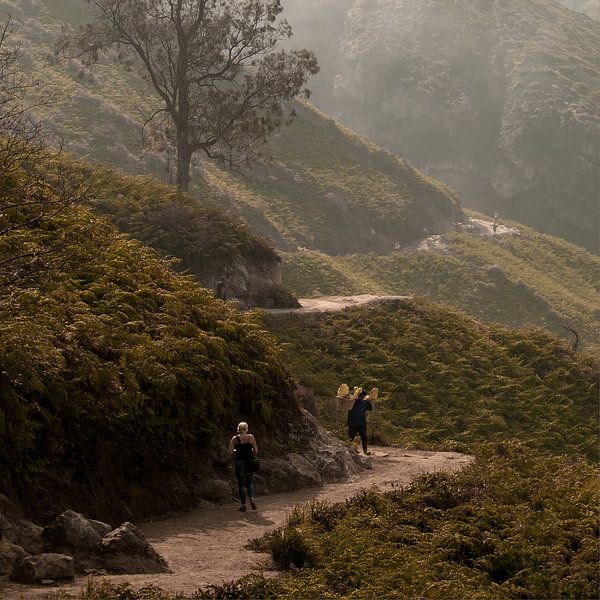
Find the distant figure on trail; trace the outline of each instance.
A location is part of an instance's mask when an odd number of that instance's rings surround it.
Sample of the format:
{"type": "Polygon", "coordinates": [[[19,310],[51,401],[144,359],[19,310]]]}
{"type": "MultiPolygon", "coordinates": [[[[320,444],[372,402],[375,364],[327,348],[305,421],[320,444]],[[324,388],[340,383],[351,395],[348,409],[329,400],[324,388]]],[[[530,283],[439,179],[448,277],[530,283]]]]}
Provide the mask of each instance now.
{"type": "Polygon", "coordinates": [[[494,235],[496,233],[499,223],[499,214],[496,212],[494,216],[494,221],[492,227],[494,235]]]}
{"type": "Polygon", "coordinates": [[[216,288],[216,297],[226,302],[227,298],[227,284],[226,279],[223,275],[218,282],[216,288]]]}
{"type": "Polygon", "coordinates": [[[233,436],[230,442],[228,451],[230,457],[234,458],[235,472],[238,485],[240,501],[241,505],[238,511],[246,512],[246,490],[248,493],[249,499],[252,510],[256,510],[257,506],[255,501],[254,480],[254,472],[249,469],[249,464],[253,458],[258,457],[258,450],[256,441],[253,435],[248,433],[248,424],[245,422],[239,422],[237,429],[237,435],[233,436]]]}
{"type": "Polygon", "coordinates": [[[362,448],[365,455],[371,454],[367,448],[367,426],[366,411],[373,411],[373,405],[369,400],[369,396],[365,390],[359,387],[357,396],[352,406],[347,415],[348,433],[350,440],[353,441],[358,433],[362,443],[362,448]]]}

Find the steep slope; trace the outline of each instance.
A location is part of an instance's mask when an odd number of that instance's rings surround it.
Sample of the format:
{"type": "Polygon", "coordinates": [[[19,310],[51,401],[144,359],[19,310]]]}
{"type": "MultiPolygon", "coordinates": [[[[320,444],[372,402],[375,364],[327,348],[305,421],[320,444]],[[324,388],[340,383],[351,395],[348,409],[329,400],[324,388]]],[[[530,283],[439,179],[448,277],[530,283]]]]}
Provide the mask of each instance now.
{"type": "Polygon", "coordinates": [[[290,10],[305,13],[298,20],[296,44],[311,44],[319,36],[338,46],[338,53],[326,52],[323,76],[316,81],[315,102],[345,124],[392,151],[403,155],[419,168],[458,190],[466,206],[513,218],[596,251],[598,247],[598,170],[600,115],[598,96],[600,85],[599,23],[564,8],[551,0],[513,0],[506,2],[407,2],[400,0],[313,2],[293,1],[290,10]],[[324,32],[319,23],[330,10],[340,13],[338,23],[324,32]]]}
{"type": "MultiPolygon", "coordinates": [[[[175,274],[157,253],[120,233],[107,221],[83,206],[70,208],[53,220],[0,235],[0,260],[39,248],[52,250],[52,254],[41,255],[49,267],[19,280],[18,285],[0,286],[0,490],[22,504],[26,513],[43,521],[46,515],[70,508],[110,520],[161,514],[192,505],[202,494],[202,481],[231,478],[227,442],[238,421],[245,418],[259,437],[264,454],[280,458],[273,485],[281,486],[281,471],[288,468],[286,486],[298,485],[293,464],[286,466],[286,453],[317,444],[315,464],[326,459],[327,436],[299,409],[294,397],[294,388],[273,337],[267,333],[255,315],[243,314],[198,286],[193,277],[175,274]]],[[[3,195],[17,189],[35,190],[38,202],[49,192],[42,179],[34,181],[23,172],[11,171],[0,178],[3,195]]],[[[343,477],[346,467],[331,456],[330,476],[343,477]]],[[[134,181],[129,181],[131,197],[135,198],[134,181]]]]}
{"type": "Polygon", "coordinates": [[[415,294],[455,306],[480,319],[516,326],[528,323],[544,326],[562,337],[574,339],[565,327],[577,330],[583,345],[597,345],[600,341],[600,303],[597,282],[600,271],[600,260],[581,248],[512,222],[507,222],[513,232],[504,235],[478,234],[464,232],[431,237],[413,249],[380,256],[372,254],[335,257],[312,251],[303,251],[284,254],[283,280],[286,286],[300,297],[316,297],[320,295],[373,293],[388,294],[415,294]]]}
{"type": "Polygon", "coordinates": [[[227,297],[234,298],[247,307],[298,307],[297,299],[281,284],[281,259],[272,246],[272,242],[254,234],[243,222],[208,203],[199,200],[151,177],[127,176],[111,168],[62,158],[59,168],[84,175],[91,188],[89,205],[98,213],[106,216],[121,230],[159,251],[162,255],[176,258],[172,266],[179,271],[190,271],[206,287],[214,290],[218,281],[224,274],[227,278],[227,297]]]}
{"type": "MultiPolygon", "coordinates": [[[[406,245],[420,238],[424,228],[439,233],[453,230],[456,222],[464,218],[453,192],[422,175],[403,161],[371,145],[308,106],[297,105],[298,118],[292,127],[281,132],[272,142],[273,167],[240,175],[225,171],[210,162],[196,162],[193,178],[193,193],[204,200],[241,215],[254,230],[272,239],[279,248],[287,249],[308,246],[336,254],[351,251],[379,251],[391,248],[398,241],[406,245]]],[[[140,111],[151,112],[156,105],[153,93],[135,71],[129,72],[115,64],[111,55],[92,70],[78,61],[60,62],[52,55],[52,47],[60,33],[62,22],[78,24],[90,18],[80,0],[33,0],[24,8],[3,0],[0,5],[5,13],[12,11],[14,37],[22,43],[25,66],[44,81],[44,90],[54,93],[54,103],[49,107],[39,109],[38,114],[53,135],[64,142],[66,150],[137,173],[149,172],[167,180],[173,176],[166,154],[150,150],[140,162],[141,144],[140,111]]]]}

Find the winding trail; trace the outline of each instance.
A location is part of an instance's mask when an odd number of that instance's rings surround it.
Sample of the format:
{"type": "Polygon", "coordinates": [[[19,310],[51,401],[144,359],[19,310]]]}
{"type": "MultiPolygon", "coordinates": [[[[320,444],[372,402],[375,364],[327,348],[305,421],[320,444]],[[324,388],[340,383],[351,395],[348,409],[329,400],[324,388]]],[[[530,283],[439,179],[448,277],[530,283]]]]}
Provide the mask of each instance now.
{"type": "Polygon", "coordinates": [[[413,296],[399,295],[390,295],[362,294],[361,295],[341,296],[325,296],[316,298],[300,299],[301,308],[266,309],[265,312],[273,314],[279,314],[288,313],[301,314],[323,312],[332,312],[341,311],[349,308],[382,302],[401,300],[410,300],[413,296]]]}
{"type": "MultiPolygon", "coordinates": [[[[397,448],[374,448],[373,468],[349,482],[256,498],[260,508],[255,512],[240,513],[234,504],[210,509],[201,509],[160,520],[140,524],[148,539],[166,560],[173,572],[169,574],[110,576],[111,581],[128,581],[137,586],[155,584],[169,591],[191,594],[201,586],[232,580],[251,573],[274,574],[269,555],[255,552],[247,547],[248,542],[283,524],[294,507],[315,500],[335,502],[345,500],[361,490],[373,487],[386,491],[409,483],[419,474],[427,472],[461,470],[474,459],[470,456],[449,452],[408,451],[397,448]]],[[[46,586],[38,587],[9,584],[5,589],[0,588],[0,596],[8,600],[18,599],[22,593],[24,598],[40,599],[51,590],[46,586]]],[[[62,588],[74,594],[80,590],[85,581],[81,578],[62,588]]]]}

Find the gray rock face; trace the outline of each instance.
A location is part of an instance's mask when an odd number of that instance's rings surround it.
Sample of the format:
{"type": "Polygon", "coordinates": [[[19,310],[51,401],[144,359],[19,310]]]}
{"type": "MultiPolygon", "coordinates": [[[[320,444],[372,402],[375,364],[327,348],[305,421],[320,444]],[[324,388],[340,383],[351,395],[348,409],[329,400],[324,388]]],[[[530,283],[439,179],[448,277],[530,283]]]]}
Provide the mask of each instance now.
{"type": "Polygon", "coordinates": [[[108,524],[103,522],[91,519],[87,519],[88,522],[95,531],[102,537],[112,531],[112,527],[108,524]]]}
{"type": "Polygon", "coordinates": [[[302,419],[291,425],[288,437],[297,450],[290,453],[284,458],[263,458],[257,489],[258,494],[263,489],[273,491],[290,491],[304,487],[317,486],[327,482],[341,482],[369,467],[356,458],[356,453],[323,429],[308,411],[302,410],[302,419]]]}
{"type": "Polygon", "coordinates": [[[9,521],[5,520],[0,521],[0,525],[4,531],[5,537],[15,544],[23,548],[27,554],[39,554],[44,551],[43,528],[25,520],[18,519],[9,521]]]}
{"type": "Polygon", "coordinates": [[[0,576],[10,575],[18,561],[28,555],[27,553],[22,547],[12,543],[6,539],[0,541],[0,576]]]}
{"type": "Polygon", "coordinates": [[[52,550],[70,554],[74,556],[91,554],[102,536],[82,514],[67,510],[56,518],[54,522],[44,530],[44,538],[47,548],[52,550]]]}
{"type": "Polygon", "coordinates": [[[126,522],[102,538],[97,547],[98,554],[102,557],[105,568],[114,573],[132,574],[141,573],[162,573],[169,572],[166,562],[149,544],[141,530],[131,523],[126,522]]]}
{"type": "Polygon", "coordinates": [[[230,483],[219,479],[203,479],[195,485],[194,490],[195,494],[200,498],[216,504],[223,504],[231,501],[233,495],[230,483]]]}
{"type": "Polygon", "coordinates": [[[319,485],[322,483],[322,479],[321,475],[314,465],[309,462],[303,455],[292,453],[287,456],[289,462],[299,478],[311,483],[311,485],[319,485]]]}
{"type": "MultiPolygon", "coordinates": [[[[361,465],[357,464],[353,456],[353,452],[344,444],[325,430],[309,412],[303,410],[304,426],[312,429],[310,445],[303,450],[302,455],[320,475],[323,482],[341,482],[361,472],[361,465]]],[[[298,430],[295,435],[302,437],[302,431],[298,430]]],[[[340,419],[346,418],[341,414],[340,419]]]]}
{"type": "Polygon", "coordinates": [[[40,583],[45,580],[59,581],[62,580],[69,580],[74,578],[74,561],[72,557],[61,554],[53,553],[47,553],[29,556],[23,558],[18,561],[13,570],[11,576],[11,580],[21,583],[40,583]]]}

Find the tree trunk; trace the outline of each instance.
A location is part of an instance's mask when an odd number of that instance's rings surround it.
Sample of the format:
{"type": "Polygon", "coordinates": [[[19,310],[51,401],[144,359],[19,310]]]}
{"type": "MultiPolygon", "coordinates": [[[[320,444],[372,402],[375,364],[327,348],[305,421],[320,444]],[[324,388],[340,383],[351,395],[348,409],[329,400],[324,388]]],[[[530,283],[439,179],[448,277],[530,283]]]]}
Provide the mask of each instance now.
{"type": "Polygon", "coordinates": [[[178,188],[184,191],[189,191],[190,177],[190,168],[191,158],[193,153],[187,140],[187,132],[178,130],[177,135],[177,184],[178,188]]]}

